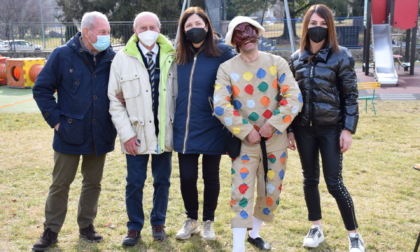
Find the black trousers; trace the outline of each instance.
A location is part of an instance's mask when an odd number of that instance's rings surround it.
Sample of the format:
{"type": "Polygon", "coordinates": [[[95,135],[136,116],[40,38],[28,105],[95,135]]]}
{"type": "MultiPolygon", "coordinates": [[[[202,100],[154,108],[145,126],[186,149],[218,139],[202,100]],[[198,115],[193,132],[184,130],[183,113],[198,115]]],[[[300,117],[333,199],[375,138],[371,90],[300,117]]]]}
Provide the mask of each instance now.
{"type": "Polygon", "coordinates": [[[335,199],[339,208],[345,226],[347,230],[354,230],[358,228],[352,199],[343,182],[342,173],[342,160],[343,156],[340,150],[340,145],[339,140],[342,129],[338,126],[332,126],[330,127],[294,127],[295,138],[302,166],[304,180],[303,184],[305,199],[308,211],[308,220],[313,221],[322,220],[319,189],[318,189],[320,173],[319,158],[319,152],[321,155],[324,178],[329,192],[335,199]]]}
{"type": "MultiPolygon", "coordinates": [[[[187,217],[196,220],[198,219],[198,213],[199,205],[197,185],[198,175],[198,163],[200,154],[186,154],[178,153],[180,176],[180,186],[185,208],[186,210],[187,217]]],[[[209,220],[214,221],[214,214],[217,207],[219,192],[220,192],[219,169],[221,155],[206,155],[202,154],[202,174],[204,182],[204,188],[203,221],[209,220]]]]}

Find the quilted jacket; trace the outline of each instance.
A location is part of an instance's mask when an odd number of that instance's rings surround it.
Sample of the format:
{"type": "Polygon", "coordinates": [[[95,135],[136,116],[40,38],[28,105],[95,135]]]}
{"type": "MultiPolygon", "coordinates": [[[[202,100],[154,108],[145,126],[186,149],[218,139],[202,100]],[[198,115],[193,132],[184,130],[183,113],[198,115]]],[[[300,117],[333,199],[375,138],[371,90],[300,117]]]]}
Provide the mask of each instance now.
{"type": "Polygon", "coordinates": [[[293,130],[294,125],[305,126],[326,126],[341,125],[341,127],[355,133],[359,116],[358,109],[358,102],[357,77],[354,68],[354,61],[350,52],[346,47],[339,47],[339,53],[332,53],[329,45],[325,45],[315,56],[305,50],[301,54],[299,50],[292,55],[289,64],[302,93],[304,102],[302,110],[294,120],[289,130],[293,130]]]}

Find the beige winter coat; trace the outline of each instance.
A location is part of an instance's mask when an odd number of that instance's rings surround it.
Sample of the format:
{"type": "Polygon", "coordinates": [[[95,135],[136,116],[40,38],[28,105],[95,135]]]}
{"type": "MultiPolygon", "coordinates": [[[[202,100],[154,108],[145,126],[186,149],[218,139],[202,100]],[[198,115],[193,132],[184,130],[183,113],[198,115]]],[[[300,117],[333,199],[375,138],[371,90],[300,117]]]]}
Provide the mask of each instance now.
{"type": "Polygon", "coordinates": [[[127,154],[123,144],[127,141],[135,136],[140,140],[140,145],[138,149],[139,154],[159,154],[165,151],[169,152],[173,150],[173,123],[176,92],[176,72],[175,51],[172,45],[163,35],[159,35],[157,42],[160,47],[160,52],[159,65],[160,69],[159,100],[158,116],[159,124],[159,134],[156,138],[154,116],[152,109],[151,87],[147,69],[143,62],[141,54],[136,45],[138,41],[137,36],[133,35],[124,49],[118,52],[113,61],[111,68],[109,81],[108,94],[110,101],[110,113],[120,139],[122,151],[127,154]],[[126,103],[125,107],[115,96],[122,91],[126,103]]]}

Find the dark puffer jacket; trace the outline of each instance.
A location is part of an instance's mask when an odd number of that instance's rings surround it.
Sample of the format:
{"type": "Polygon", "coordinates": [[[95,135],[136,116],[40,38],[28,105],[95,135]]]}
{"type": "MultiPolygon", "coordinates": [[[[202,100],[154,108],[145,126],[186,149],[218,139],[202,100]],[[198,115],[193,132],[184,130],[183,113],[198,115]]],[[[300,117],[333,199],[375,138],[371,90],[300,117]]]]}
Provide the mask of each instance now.
{"type": "Polygon", "coordinates": [[[358,111],[358,102],[357,77],[354,68],[354,61],[348,49],[343,47],[339,47],[339,53],[332,53],[329,45],[325,45],[315,56],[306,50],[300,55],[298,50],[291,56],[290,67],[298,83],[303,96],[304,104],[302,110],[295,119],[290,130],[295,126],[323,126],[342,125],[342,128],[355,133],[359,116],[358,111]],[[309,59],[313,56],[312,60],[309,59]]]}

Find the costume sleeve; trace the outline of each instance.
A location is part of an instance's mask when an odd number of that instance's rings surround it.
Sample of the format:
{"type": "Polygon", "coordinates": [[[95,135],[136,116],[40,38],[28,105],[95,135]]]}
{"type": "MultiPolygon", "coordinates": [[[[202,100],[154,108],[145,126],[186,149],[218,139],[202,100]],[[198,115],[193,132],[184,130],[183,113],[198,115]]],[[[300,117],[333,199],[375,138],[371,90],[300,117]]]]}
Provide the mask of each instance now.
{"type": "Polygon", "coordinates": [[[218,71],[215,85],[214,86],[214,94],[213,98],[214,110],[215,115],[228,130],[237,137],[242,140],[252,131],[253,127],[252,125],[248,123],[248,120],[244,119],[237,110],[235,110],[232,104],[232,83],[229,75],[226,70],[229,65],[227,64],[223,64],[219,67],[218,71]]]}
{"type": "MultiPolygon", "coordinates": [[[[296,53],[292,54],[288,62],[289,66],[290,69],[292,73],[294,78],[295,78],[295,72],[294,63],[295,57],[294,59],[295,55],[299,52],[294,52],[296,53]]],[[[288,128],[287,127],[287,132],[291,132],[295,131],[293,129],[293,124],[290,124],[288,128]]],[[[301,94],[302,99],[303,101],[303,98],[301,94]]]]}
{"type": "Polygon", "coordinates": [[[56,124],[60,122],[60,118],[61,112],[58,104],[54,94],[58,88],[60,83],[61,78],[61,74],[59,70],[60,64],[58,50],[54,50],[43,68],[39,74],[34,85],[33,90],[33,97],[37,104],[44,118],[52,129],[56,124]]]}
{"type": "Polygon", "coordinates": [[[357,80],[357,76],[354,69],[354,60],[352,57],[350,52],[346,49],[344,49],[342,63],[338,72],[339,77],[342,84],[340,87],[340,94],[342,102],[343,128],[349,130],[354,134],[356,130],[357,125],[359,116],[358,109],[358,103],[357,99],[358,97],[357,80]]]}
{"type": "Polygon", "coordinates": [[[124,143],[136,135],[134,130],[131,125],[125,105],[123,105],[118,99],[116,95],[123,92],[120,81],[120,77],[117,65],[121,64],[121,60],[114,59],[113,63],[111,65],[109,81],[108,88],[108,95],[110,102],[110,107],[109,111],[112,117],[112,120],[120,138],[120,142],[124,143]]]}
{"type": "Polygon", "coordinates": [[[287,129],[297,114],[301,111],[303,102],[302,95],[299,88],[297,83],[292,73],[286,60],[280,58],[277,64],[277,82],[279,86],[278,107],[274,112],[272,117],[268,119],[268,122],[280,132],[285,134],[287,129]]]}

